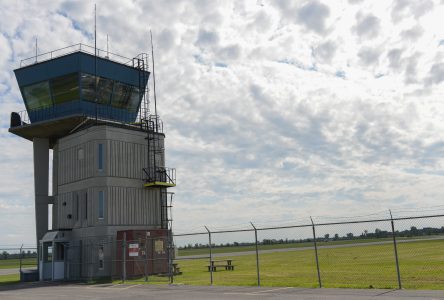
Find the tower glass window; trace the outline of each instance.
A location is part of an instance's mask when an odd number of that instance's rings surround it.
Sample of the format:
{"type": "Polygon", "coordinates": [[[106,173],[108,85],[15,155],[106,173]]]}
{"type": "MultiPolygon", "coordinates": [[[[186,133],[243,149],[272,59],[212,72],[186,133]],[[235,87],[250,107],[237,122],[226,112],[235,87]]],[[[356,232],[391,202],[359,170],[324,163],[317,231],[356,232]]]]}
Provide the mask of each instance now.
{"type": "Polygon", "coordinates": [[[75,73],[63,76],[52,79],[50,83],[52,92],[53,100],[55,104],[58,104],[75,100],[78,100],[79,98],[78,73],[75,73]]]}
{"type": "Polygon", "coordinates": [[[133,88],[132,86],[120,82],[116,82],[115,84],[114,91],[112,98],[111,104],[113,107],[126,109],[129,105],[133,88]]]}
{"type": "Polygon", "coordinates": [[[24,99],[26,103],[29,110],[34,110],[48,106],[52,105],[52,101],[50,95],[49,85],[48,81],[38,83],[34,84],[24,87],[23,90],[24,99]]]}
{"type": "Polygon", "coordinates": [[[80,83],[82,91],[82,99],[91,102],[95,102],[96,96],[96,88],[97,90],[97,102],[101,104],[109,104],[111,100],[111,96],[113,91],[114,82],[113,80],[101,77],[96,77],[93,75],[82,73],[80,83]]]}
{"type": "Polygon", "coordinates": [[[98,194],[98,217],[99,219],[103,219],[104,217],[104,193],[103,191],[99,191],[98,194]]]}
{"type": "Polygon", "coordinates": [[[135,87],[133,87],[131,91],[131,93],[127,109],[132,112],[136,112],[141,99],[139,91],[139,88],[135,87]]]}

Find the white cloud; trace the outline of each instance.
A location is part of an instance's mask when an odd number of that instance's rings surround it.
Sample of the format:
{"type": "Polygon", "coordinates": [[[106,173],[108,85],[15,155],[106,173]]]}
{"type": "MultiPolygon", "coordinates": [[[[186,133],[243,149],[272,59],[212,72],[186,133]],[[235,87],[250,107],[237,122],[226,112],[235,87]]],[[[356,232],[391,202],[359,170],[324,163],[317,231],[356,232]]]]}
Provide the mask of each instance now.
{"type": "MultiPolygon", "coordinates": [[[[110,51],[130,57],[149,50],[149,29],[153,30],[159,111],[167,129],[167,165],[178,169],[174,216],[175,228],[185,229],[205,225],[219,226],[265,220],[276,221],[309,215],[352,214],[357,212],[432,205],[442,202],[444,174],[444,142],[441,137],[444,126],[442,47],[443,31],[436,23],[442,17],[443,5],[434,2],[396,1],[389,3],[362,1],[264,1],[170,1],[98,1],[98,46],[106,48],[106,33],[110,38],[110,51]],[[214,219],[209,212],[224,209],[238,213],[214,219]]],[[[33,55],[36,35],[39,41],[39,52],[47,51],[74,43],[92,43],[93,21],[93,5],[76,1],[23,2],[6,2],[0,14],[0,78],[1,124],[0,145],[3,152],[0,161],[0,178],[3,183],[0,189],[0,235],[8,228],[12,235],[6,241],[18,244],[33,237],[33,192],[31,143],[7,133],[10,111],[24,110],[12,71],[23,58],[33,55]],[[22,235],[22,230],[10,214],[22,215],[28,234],[22,235]]]]}
{"type": "Polygon", "coordinates": [[[357,23],[353,28],[356,34],[362,38],[366,39],[370,39],[378,36],[380,28],[380,21],[378,18],[371,14],[364,16],[359,13],[356,18],[357,19],[357,23]]]}

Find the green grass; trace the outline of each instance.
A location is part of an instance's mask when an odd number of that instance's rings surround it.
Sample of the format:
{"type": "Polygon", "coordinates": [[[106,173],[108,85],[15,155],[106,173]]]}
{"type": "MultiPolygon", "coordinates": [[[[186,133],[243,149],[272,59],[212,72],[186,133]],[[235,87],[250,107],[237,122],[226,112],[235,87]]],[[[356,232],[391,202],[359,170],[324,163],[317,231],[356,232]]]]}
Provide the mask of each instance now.
{"type": "MultiPolygon", "coordinates": [[[[366,246],[319,249],[319,260],[323,287],[362,288],[397,288],[398,284],[392,244],[366,246]]],[[[444,289],[444,241],[438,240],[436,241],[424,241],[398,244],[398,249],[402,282],[404,288],[413,289],[444,289]]],[[[287,252],[260,254],[261,285],[266,286],[318,287],[314,250],[304,250],[287,252]]],[[[230,257],[235,265],[235,271],[218,271],[213,273],[214,285],[244,285],[251,286],[256,285],[256,260],[255,255],[230,257]]],[[[210,281],[210,274],[207,270],[208,259],[197,259],[193,260],[177,260],[183,274],[175,277],[174,282],[179,283],[201,285],[208,285],[210,281]]]]}
{"type": "MultiPolygon", "coordinates": [[[[19,268],[20,266],[20,260],[18,259],[8,259],[4,260],[0,260],[0,269],[4,269],[19,268]]],[[[22,267],[33,267],[37,265],[37,259],[35,258],[26,258],[22,260],[22,267]]]]}
{"type": "MultiPolygon", "coordinates": [[[[318,242],[317,245],[319,246],[353,244],[361,243],[382,242],[386,241],[391,243],[392,238],[376,238],[374,239],[361,239],[343,240],[323,242],[318,242]]],[[[255,251],[255,245],[250,245],[248,246],[220,246],[212,248],[212,253],[229,253],[234,252],[255,251]]],[[[277,244],[265,245],[259,245],[259,250],[280,249],[289,248],[312,247],[314,242],[302,242],[300,243],[277,244]]],[[[178,256],[185,256],[196,255],[209,254],[208,246],[204,248],[178,249],[178,256]]],[[[437,236],[420,236],[416,237],[402,237],[397,238],[398,241],[414,239],[424,239],[436,237],[437,236]]]]}
{"type": "Polygon", "coordinates": [[[10,275],[0,275],[0,286],[3,285],[18,283],[20,280],[20,275],[18,274],[14,274],[10,275]]]}

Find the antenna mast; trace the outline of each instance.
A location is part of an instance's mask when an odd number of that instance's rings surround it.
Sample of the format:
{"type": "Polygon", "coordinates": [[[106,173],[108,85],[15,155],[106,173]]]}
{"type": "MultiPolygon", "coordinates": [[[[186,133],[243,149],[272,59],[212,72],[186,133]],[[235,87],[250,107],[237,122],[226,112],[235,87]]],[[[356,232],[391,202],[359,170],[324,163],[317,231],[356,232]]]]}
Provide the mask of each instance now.
{"type": "Polygon", "coordinates": [[[38,40],[36,36],[35,43],[35,63],[37,63],[38,49],[38,40]]]}
{"type": "Polygon", "coordinates": [[[96,18],[96,5],[95,3],[94,10],[94,48],[95,52],[94,63],[94,70],[95,94],[95,120],[97,124],[98,115],[97,106],[97,36],[96,23],[97,25],[96,18]]]}
{"type": "Polygon", "coordinates": [[[153,77],[154,103],[155,111],[156,133],[158,130],[158,121],[157,108],[156,89],[155,70],[154,57],[153,44],[152,33],[150,29],[151,48],[152,56],[153,77]]]}
{"type": "Polygon", "coordinates": [[[109,58],[109,44],[108,33],[107,36],[107,58],[109,58]]]}

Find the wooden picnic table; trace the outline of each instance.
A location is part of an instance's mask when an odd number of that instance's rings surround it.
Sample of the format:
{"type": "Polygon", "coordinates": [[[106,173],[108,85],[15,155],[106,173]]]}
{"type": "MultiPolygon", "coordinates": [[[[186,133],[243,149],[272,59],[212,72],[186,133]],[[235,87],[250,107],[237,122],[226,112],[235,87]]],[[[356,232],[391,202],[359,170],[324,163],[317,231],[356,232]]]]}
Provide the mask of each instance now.
{"type": "Polygon", "coordinates": [[[217,268],[225,268],[225,270],[229,270],[232,271],[234,270],[234,266],[232,263],[233,260],[231,259],[227,259],[223,260],[211,260],[210,266],[209,264],[207,267],[209,272],[210,271],[217,271],[217,268]]]}

